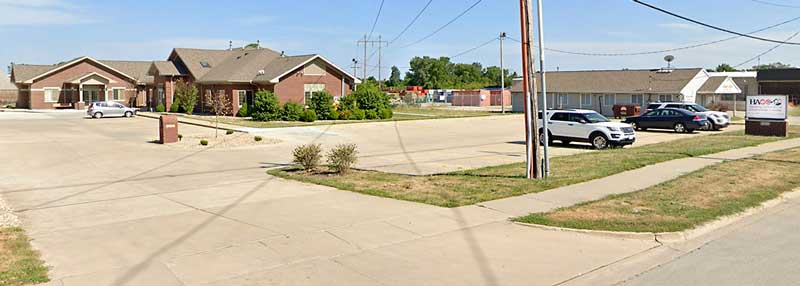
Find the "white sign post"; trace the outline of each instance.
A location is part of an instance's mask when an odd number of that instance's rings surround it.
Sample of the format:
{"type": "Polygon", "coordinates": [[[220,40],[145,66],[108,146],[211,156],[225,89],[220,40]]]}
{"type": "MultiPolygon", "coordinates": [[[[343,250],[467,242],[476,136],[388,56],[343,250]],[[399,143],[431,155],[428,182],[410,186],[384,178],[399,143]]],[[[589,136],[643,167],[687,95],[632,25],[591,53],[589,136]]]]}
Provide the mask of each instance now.
{"type": "Polygon", "coordinates": [[[779,136],[784,137],[788,136],[788,124],[786,120],[788,117],[788,96],[782,95],[760,95],[756,96],[747,96],[746,115],[746,134],[750,135],[773,136],[779,136]]]}

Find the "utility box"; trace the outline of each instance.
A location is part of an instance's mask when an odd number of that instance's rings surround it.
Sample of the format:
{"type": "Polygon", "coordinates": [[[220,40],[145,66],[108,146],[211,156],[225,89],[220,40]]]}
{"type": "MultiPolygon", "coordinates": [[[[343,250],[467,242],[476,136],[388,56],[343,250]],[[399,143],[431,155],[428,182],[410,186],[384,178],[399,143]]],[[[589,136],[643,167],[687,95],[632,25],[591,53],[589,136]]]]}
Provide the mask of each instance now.
{"type": "Polygon", "coordinates": [[[745,135],[788,137],[788,123],[786,120],[788,117],[788,96],[782,95],[761,95],[757,96],[747,96],[745,135]]]}
{"type": "Polygon", "coordinates": [[[159,140],[161,144],[165,144],[178,142],[178,121],[177,116],[173,115],[161,115],[159,119],[159,140]]]}

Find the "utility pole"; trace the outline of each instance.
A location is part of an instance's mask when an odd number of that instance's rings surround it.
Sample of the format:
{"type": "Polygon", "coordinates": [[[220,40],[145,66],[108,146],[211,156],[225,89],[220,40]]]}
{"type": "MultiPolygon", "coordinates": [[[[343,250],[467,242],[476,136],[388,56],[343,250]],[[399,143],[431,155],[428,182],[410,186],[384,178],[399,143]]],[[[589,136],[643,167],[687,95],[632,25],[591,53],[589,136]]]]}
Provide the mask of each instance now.
{"type": "MultiPolygon", "coordinates": [[[[377,43],[378,47],[378,53],[381,54],[381,49],[384,44],[388,44],[388,42],[381,39],[381,36],[379,36],[378,40],[372,40],[367,38],[366,34],[363,39],[357,42],[358,45],[364,45],[363,72],[362,70],[363,75],[362,80],[366,82],[367,74],[367,64],[368,60],[367,55],[367,48],[369,44],[374,47],[377,43]]],[[[379,78],[380,76],[380,71],[381,59],[379,54],[379,62],[378,66],[379,72],[379,78]]]]}
{"type": "Polygon", "coordinates": [[[541,86],[543,102],[542,112],[543,116],[543,131],[544,143],[543,174],[546,179],[550,173],[549,150],[549,135],[548,131],[549,125],[549,118],[546,113],[547,109],[547,93],[546,80],[545,57],[543,18],[543,13],[542,0],[538,0],[537,8],[538,18],[539,55],[541,79],[541,86]]]}
{"type": "MultiPolygon", "coordinates": [[[[354,58],[352,59],[353,65],[352,63],[353,72],[353,76],[356,77],[357,77],[358,61],[358,60],[354,58]]],[[[358,90],[357,89],[357,85],[354,81],[353,87],[354,85],[354,91],[358,90]]]]}
{"type": "Polygon", "coordinates": [[[521,36],[523,79],[523,94],[525,98],[525,105],[526,160],[526,177],[529,179],[541,178],[542,174],[541,169],[541,155],[539,151],[539,139],[538,102],[535,97],[536,96],[535,73],[535,66],[533,62],[533,47],[531,43],[531,34],[533,34],[531,0],[520,0],[521,36]]]}
{"type": "Polygon", "coordinates": [[[501,101],[501,110],[502,114],[505,114],[505,96],[504,98],[505,92],[505,74],[504,70],[503,43],[506,37],[506,33],[502,32],[499,37],[500,41],[500,60],[501,80],[500,78],[501,84],[501,91],[500,95],[501,101]]]}

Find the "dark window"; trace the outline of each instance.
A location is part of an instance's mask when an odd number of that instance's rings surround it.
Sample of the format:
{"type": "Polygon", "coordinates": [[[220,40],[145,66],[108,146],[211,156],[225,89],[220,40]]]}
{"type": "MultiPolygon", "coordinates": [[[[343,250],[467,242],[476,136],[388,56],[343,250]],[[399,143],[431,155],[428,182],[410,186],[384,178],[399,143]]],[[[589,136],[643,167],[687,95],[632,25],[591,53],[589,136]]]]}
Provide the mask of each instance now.
{"type": "Polygon", "coordinates": [[[556,121],[569,121],[569,115],[566,113],[556,113],[552,115],[551,120],[556,121]]]}
{"type": "Polygon", "coordinates": [[[585,117],[582,114],[572,113],[570,114],[569,115],[569,121],[575,122],[579,122],[583,121],[588,122],[585,117]]]}
{"type": "Polygon", "coordinates": [[[660,104],[652,104],[648,105],[647,109],[658,109],[660,106],[660,104]]]}
{"type": "Polygon", "coordinates": [[[201,67],[206,68],[211,68],[211,66],[208,62],[204,61],[201,61],[200,63],[201,67]]]}

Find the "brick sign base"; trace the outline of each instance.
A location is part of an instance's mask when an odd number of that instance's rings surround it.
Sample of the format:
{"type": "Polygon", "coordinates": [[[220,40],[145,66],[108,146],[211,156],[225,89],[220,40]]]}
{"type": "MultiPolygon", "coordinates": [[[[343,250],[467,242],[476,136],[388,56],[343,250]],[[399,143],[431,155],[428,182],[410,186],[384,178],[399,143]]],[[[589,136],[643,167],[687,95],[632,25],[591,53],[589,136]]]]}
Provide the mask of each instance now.
{"type": "Polygon", "coordinates": [[[745,132],[748,135],[765,136],[788,137],[788,123],[785,121],[751,120],[747,120],[745,132]]]}
{"type": "Polygon", "coordinates": [[[159,119],[159,140],[161,144],[173,143],[178,142],[178,123],[177,116],[173,115],[161,115],[159,119]]]}

